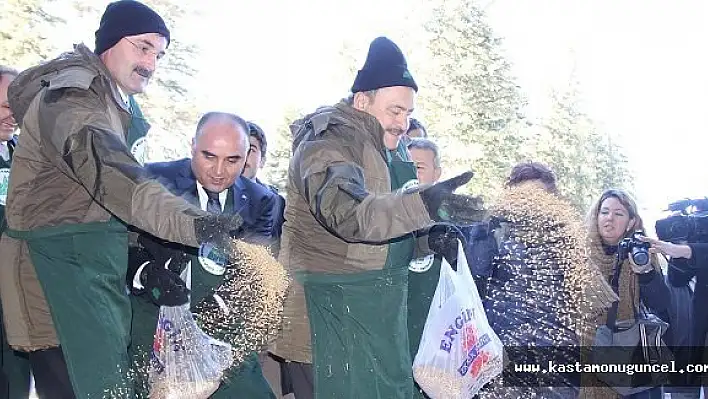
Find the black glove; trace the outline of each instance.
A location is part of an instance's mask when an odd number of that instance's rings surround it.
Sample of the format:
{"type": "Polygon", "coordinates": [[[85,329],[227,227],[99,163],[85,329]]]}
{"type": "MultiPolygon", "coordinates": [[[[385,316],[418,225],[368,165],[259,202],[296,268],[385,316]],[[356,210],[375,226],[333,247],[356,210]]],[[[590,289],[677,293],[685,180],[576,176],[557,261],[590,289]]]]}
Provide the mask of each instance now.
{"type": "Polygon", "coordinates": [[[140,274],[140,282],[144,287],[144,291],[152,302],[158,306],[177,306],[185,304],[189,301],[189,290],[178,274],[166,268],[164,264],[152,262],[144,267],[140,274]]]}
{"type": "Polygon", "coordinates": [[[422,190],[420,194],[430,216],[435,221],[447,221],[457,224],[467,224],[479,221],[484,218],[483,202],[480,198],[463,195],[454,194],[454,191],[459,187],[467,183],[474,176],[473,172],[466,172],[455,177],[435,184],[422,190]]]}
{"type": "Polygon", "coordinates": [[[138,239],[138,243],[150,254],[150,260],[159,265],[164,265],[170,270],[178,274],[183,271],[185,266],[190,260],[190,254],[187,252],[188,248],[179,244],[173,243],[145,234],[141,234],[138,239]]]}
{"type": "Polygon", "coordinates": [[[429,229],[428,236],[428,247],[434,252],[444,257],[452,267],[456,270],[458,251],[458,240],[462,242],[464,248],[466,240],[460,230],[456,227],[450,224],[436,224],[429,229]]]}
{"type": "Polygon", "coordinates": [[[172,244],[146,234],[141,234],[137,241],[142,247],[130,249],[129,258],[128,284],[136,294],[147,294],[148,298],[157,306],[177,306],[187,303],[189,299],[189,290],[179,275],[189,260],[189,255],[172,244]],[[136,289],[133,284],[135,275],[140,268],[139,282],[143,285],[143,289],[136,289]]]}

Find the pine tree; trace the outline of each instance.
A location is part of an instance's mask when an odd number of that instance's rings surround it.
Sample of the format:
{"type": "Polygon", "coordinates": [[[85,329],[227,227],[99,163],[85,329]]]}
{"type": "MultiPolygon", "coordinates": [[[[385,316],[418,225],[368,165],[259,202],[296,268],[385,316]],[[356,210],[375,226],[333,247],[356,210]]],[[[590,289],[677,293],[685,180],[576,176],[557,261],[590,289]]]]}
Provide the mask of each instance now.
{"type": "Polygon", "coordinates": [[[444,1],[434,10],[426,28],[430,38],[429,49],[433,65],[433,74],[429,78],[430,87],[423,94],[429,129],[444,149],[444,168],[458,172],[471,169],[477,173],[468,187],[473,193],[490,198],[499,190],[510,169],[519,159],[526,140],[526,122],[522,113],[525,101],[511,72],[511,66],[503,54],[500,38],[496,37],[485,19],[484,12],[469,0],[444,1]]]}
{"type": "Polygon", "coordinates": [[[47,0],[4,0],[0,6],[0,64],[23,69],[36,64],[44,60],[52,58],[57,55],[57,46],[52,40],[52,33],[57,29],[62,29],[68,22],[64,19],[56,16],[46,9],[57,1],[47,0]]]}
{"type": "Polygon", "coordinates": [[[290,127],[292,123],[304,116],[304,112],[294,107],[290,107],[285,111],[281,122],[275,131],[274,140],[269,140],[268,147],[269,145],[268,155],[263,172],[266,181],[277,188],[281,194],[285,195],[285,189],[287,182],[289,164],[292,153],[292,143],[293,139],[290,127]]]}
{"type": "Polygon", "coordinates": [[[612,187],[629,189],[630,174],[627,165],[627,161],[620,148],[607,133],[600,131],[590,116],[583,111],[578,79],[572,74],[567,87],[552,94],[553,106],[550,115],[545,118],[541,125],[542,129],[536,137],[536,160],[547,163],[557,174],[559,189],[571,202],[578,211],[585,213],[592,202],[600,195],[603,190],[612,187]]]}

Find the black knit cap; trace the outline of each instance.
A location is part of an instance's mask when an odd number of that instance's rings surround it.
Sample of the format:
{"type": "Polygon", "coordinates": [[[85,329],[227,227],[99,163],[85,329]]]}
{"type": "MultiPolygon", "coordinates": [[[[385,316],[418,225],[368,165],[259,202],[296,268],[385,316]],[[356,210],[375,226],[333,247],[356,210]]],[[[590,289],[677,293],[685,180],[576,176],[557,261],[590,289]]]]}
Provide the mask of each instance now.
{"type": "Polygon", "coordinates": [[[399,86],[412,87],[417,93],[418,87],[407,67],[407,63],[403,54],[399,47],[389,39],[385,37],[378,37],[371,42],[364,66],[358,71],[357,76],[351,89],[352,93],[363,92],[386,87],[399,86]]]}
{"type": "Polygon", "coordinates": [[[157,33],[165,37],[169,47],[170,39],[170,33],[163,20],[156,12],[147,6],[135,0],[121,0],[110,3],[107,7],[101,19],[99,28],[95,33],[95,48],[94,52],[99,55],[114,46],[124,37],[148,33],[157,33]]]}

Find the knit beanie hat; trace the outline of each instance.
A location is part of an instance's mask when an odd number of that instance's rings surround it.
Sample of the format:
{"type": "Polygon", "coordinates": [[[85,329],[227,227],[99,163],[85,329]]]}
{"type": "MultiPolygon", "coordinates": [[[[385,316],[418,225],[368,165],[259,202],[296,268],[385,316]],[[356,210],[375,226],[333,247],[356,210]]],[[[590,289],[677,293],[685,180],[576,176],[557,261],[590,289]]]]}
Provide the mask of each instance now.
{"type": "Polygon", "coordinates": [[[412,87],[417,93],[418,87],[408,69],[404,55],[398,46],[388,38],[384,37],[378,37],[371,42],[364,66],[358,72],[355,80],[351,89],[352,93],[363,92],[386,87],[399,86],[412,87]]]}
{"type": "Polygon", "coordinates": [[[169,46],[170,39],[170,33],[163,20],[157,13],[147,6],[135,0],[120,0],[110,3],[107,7],[100,21],[100,25],[98,29],[95,33],[95,48],[94,52],[99,55],[114,46],[124,37],[148,33],[157,33],[165,37],[169,46]]]}

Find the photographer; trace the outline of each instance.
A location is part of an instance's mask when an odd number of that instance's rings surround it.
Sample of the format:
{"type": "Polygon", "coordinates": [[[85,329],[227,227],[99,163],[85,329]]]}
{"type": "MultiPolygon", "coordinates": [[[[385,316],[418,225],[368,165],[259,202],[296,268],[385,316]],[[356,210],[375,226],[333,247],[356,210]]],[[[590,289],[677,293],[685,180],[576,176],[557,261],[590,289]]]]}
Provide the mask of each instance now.
{"type": "MultiPolygon", "coordinates": [[[[635,202],[624,190],[612,189],[604,192],[591,209],[587,222],[589,236],[590,260],[602,273],[609,282],[615,272],[618,251],[626,252],[626,256],[620,256],[618,285],[619,299],[616,315],[618,321],[634,319],[635,309],[640,303],[644,305],[663,320],[669,322],[670,293],[662,275],[658,255],[650,254],[647,262],[638,262],[640,257],[633,254],[635,248],[641,248],[642,242],[637,239],[631,240],[635,233],[643,231],[644,227],[635,202]],[[628,237],[631,248],[625,251],[626,245],[628,237]]],[[[596,376],[590,373],[583,373],[583,385],[580,398],[610,398],[619,396],[616,392],[594,380],[596,376]]],[[[589,318],[588,334],[582,337],[583,345],[588,347],[593,344],[594,332],[607,321],[608,310],[589,318]]],[[[636,398],[646,398],[661,397],[661,387],[656,387],[629,396],[636,398]]]]}

